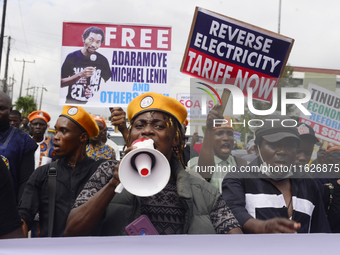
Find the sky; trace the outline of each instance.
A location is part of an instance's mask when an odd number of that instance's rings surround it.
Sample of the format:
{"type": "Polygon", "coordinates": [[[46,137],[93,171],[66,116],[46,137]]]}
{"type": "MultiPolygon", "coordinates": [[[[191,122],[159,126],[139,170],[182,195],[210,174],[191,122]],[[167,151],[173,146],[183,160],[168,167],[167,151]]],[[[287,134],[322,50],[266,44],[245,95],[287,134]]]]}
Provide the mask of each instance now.
{"type": "MultiPolygon", "coordinates": [[[[150,25],[167,26],[172,27],[171,89],[170,96],[175,97],[177,93],[189,93],[190,76],[180,73],[180,68],[196,6],[275,32],[278,32],[279,10],[279,0],[204,0],[174,0],[170,1],[160,0],[55,0],[8,0],[5,25],[5,36],[11,36],[8,76],[15,79],[13,94],[13,103],[19,95],[23,66],[22,60],[26,61],[24,74],[22,95],[26,95],[28,82],[30,87],[39,87],[37,102],[39,108],[42,87],[46,88],[42,100],[42,109],[50,114],[52,118],[49,124],[53,127],[59,115],[62,111],[62,107],[59,103],[60,71],[62,63],[61,56],[62,28],[62,22],[86,22],[116,24],[150,25]]],[[[339,18],[340,2],[333,0],[316,1],[298,0],[282,0],[281,11],[280,33],[295,40],[288,62],[292,66],[334,69],[340,69],[340,47],[339,18]]],[[[8,37],[4,37],[0,78],[3,79],[8,37]]],[[[102,108],[93,108],[83,107],[93,114],[108,116],[110,110],[102,108]]],[[[32,88],[29,93],[33,93],[32,88]]]]}

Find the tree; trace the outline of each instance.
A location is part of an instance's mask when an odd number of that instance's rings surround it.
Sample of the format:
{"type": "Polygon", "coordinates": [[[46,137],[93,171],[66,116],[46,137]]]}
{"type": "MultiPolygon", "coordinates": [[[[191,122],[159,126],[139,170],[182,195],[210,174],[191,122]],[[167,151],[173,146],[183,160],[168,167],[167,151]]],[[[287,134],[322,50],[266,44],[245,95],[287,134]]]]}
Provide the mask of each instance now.
{"type": "Polygon", "coordinates": [[[21,111],[21,113],[23,117],[27,117],[30,113],[37,110],[37,105],[35,102],[33,97],[32,96],[29,96],[25,97],[19,97],[15,103],[14,105],[16,109],[16,110],[21,111]]]}
{"type": "MultiPolygon", "coordinates": [[[[278,91],[277,100],[278,98],[276,111],[279,112],[281,111],[281,88],[293,87],[297,87],[297,83],[296,85],[292,80],[293,72],[294,71],[292,66],[287,65],[285,68],[281,77],[279,80],[277,87],[278,88],[277,93],[278,91]]],[[[257,100],[253,100],[253,104],[255,108],[255,109],[262,110],[266,110],[272,107],[272,103],[268,103],[257,100]]],[[[296,109],[297,109],[295,105],[287,105],[286,108],[286,115],[290,116],[294,116],[296,113],[296,109]]],[[[299,94],[297,93],[287,93],[287,98],[291,99],[295,98],[299,98],[299,94]]],[[[254,115],[251,117],[260,117],[262,116],[258,116],[254,115]]]]}

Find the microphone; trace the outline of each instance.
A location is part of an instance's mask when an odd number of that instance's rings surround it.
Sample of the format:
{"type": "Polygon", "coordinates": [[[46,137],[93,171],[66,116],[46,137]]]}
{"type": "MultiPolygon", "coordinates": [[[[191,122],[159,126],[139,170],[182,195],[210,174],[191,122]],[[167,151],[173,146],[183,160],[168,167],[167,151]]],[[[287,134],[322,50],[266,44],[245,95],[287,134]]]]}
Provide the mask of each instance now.
{"type": "MultiPolygon", "coordinates": [[[[90,89],[91,87],[91,77],[88,77],[87,80],[87,84],[85,88],[86,89],[90,89]]],[[[90,60],[93,62],[97,60],[97,55],[95,54],[91,54],[90,56],[90,60]]],[[[90,96],[86,96],[87,100],[89,97],[90,96]]],[[[94,68],[96,68],[95,66],[94,68]]]]}

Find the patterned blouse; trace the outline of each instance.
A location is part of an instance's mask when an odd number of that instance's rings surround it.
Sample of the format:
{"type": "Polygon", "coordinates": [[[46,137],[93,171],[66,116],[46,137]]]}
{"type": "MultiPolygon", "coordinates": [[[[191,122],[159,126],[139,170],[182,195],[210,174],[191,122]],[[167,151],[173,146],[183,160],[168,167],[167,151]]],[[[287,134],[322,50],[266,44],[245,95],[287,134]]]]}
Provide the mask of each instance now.
{"type": "Polygon", "coordinates": [[[114,149],[109,146],[104,144],[105,143],[101,143],[101,144],[93,146],[92,144],[88,144],[86,150],[87,155],[92,158],[96,160],[103,159],[108,159],[112,160],[113,159],[115,160],[116,158],[114,149]]]}

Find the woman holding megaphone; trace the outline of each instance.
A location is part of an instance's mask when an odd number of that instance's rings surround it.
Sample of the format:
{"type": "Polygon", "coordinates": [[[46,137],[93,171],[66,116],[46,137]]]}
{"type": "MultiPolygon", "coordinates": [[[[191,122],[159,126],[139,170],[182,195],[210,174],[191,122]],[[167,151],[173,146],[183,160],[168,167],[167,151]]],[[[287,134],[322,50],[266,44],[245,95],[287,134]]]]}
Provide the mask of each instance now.
{"type": "Polygon", "coordinates": [[[65,236],[95,235],[107,236],[120,235],[126,235],[125,227],[142,215],[146,215],[159,234],[221,234],[242,233],[239,224],[216,188],[204,180],[185,171],[182,155],[184,144],[183,134],[181,125],[187,117],[187,111],[184,106],[175,99],[155,93],[144,93],[131,101],[127,109],[127,113],[130,124],[129,131],[126,136],[128,146],[138,139],[138,142],[126,149],[124,157],[120,163],[116,161],[108,161],[102,164],[89,180],[80,194],[68,218],[65,236]],[[121,179],[124,189],[116,189],[121,179]]]}

